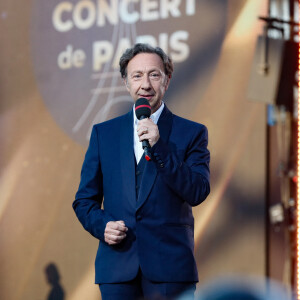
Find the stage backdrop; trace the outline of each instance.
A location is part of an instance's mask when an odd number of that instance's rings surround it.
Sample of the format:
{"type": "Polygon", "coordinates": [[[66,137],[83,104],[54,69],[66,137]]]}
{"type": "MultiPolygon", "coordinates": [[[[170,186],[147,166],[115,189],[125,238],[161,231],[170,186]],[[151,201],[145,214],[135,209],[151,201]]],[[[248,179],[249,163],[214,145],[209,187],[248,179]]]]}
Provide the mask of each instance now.
{"type": "Polygon", "coordinates": [[[195,209],[195,248],[200,280],[199,287],[205,282],[225,274],[249,274],[264,275],[265,254],[264,227],[265,175],[265,104],[247,101],[247,88],[257,35],[261,33],[262,26],[256,16],[266,14],[266,0],[142,0],[138,1],[112,0],[41,0],[31,1],[3,0],[0,5],[1,50],[0,55],[0,127],[1,141],[0,172],[0,277],[0,299],[21,300],[47,299],[50,291],[57,293],[57,299],[100,299],[98,287],[94,285],[94,260],[98,242],[81,227],[71,207],[79,182],[80,172],[92,125],[129,111],[133,104],[120,79],[118,63],[121,52],[136,42],[146,42],[154,46],[159,46],[172,56],[175,64],[175,72],[164,101],[174,113],[206,125],[209,131],[209,148],[211,152],[211,194],[205,202],[195,209]]]}

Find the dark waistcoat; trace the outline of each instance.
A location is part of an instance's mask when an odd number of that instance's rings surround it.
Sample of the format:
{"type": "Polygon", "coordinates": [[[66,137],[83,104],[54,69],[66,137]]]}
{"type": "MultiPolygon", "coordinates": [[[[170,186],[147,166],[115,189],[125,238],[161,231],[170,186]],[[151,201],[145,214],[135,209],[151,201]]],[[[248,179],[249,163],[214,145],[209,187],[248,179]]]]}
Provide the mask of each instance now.
{"type": "Polygon", "coordinates": [[[136,189],[136,199],[138,199],[139,192],[144,170],[147,162],[145,158],[144,153],[140,160],[138,164],[137,164],[135,160],[135,169],[136,189]]]}

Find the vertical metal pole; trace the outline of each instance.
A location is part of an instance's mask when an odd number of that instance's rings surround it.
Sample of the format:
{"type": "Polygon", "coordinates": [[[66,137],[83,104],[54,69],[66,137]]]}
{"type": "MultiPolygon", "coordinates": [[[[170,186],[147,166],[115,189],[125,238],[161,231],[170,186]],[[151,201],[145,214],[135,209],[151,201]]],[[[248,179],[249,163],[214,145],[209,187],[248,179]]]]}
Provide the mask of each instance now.
{"type": "MultiPolygon", "coordinates": [[[[293,290],[295,293],[295,298],[298,300],[300,299],[299,278],[299,243],[300,235],[299,231],[300,219],[299,209],[300,193],[300,167],[299,163],[300,159],[300,80],[300,49],[298,45],[298,88],[297,111],[297,131],[295,135],[297,138],[297,145],[296,172],[297,176],[296,191],[296,226],[295,243],[296,247],[295,252],[295,265],[293,266],[295,278],[293,284],[293,290]]],[[[292,2],[295,2],[290,0],[290,14],[294,21],[294,7],[292,2]]],[[[298,20],[298,37],[300,40],[300,20],[298,20]]],[[[294,26],[291,26],[291,36],[294,34],[294,26]]],[[[300,3],[296,0],[298,5],[298,11],[300,14],[300,3]]]]}
{"type": "MultiPolygon", "coordinates": [[[[295,0],[289,0],[289,20],[292,22],[294,22],[294,16],[295,12],[294,8],[295,4],[295,0]]],[[[290,24],[290,40],[293,41],[294,39],[294,30],[295,28],[293,24],[290,24]]]]}
{"type": "MultiPolygon", "coordinates": [[[[268,122],[267,121],[266,130],[266,144],[267,142],[266,149],[266,190],[265,213],[265,239],[266,243],[265,250],[265,267],[266,279],[270,278],[270,218],[269,214],[270,200],[270,184],[269,179],[270,181],[269,173],[270,165],[269,161],[270,145],[270,130],[268,122]]],[[[267,46],[268,34],[268,22],[265,26],[264,30],[265,38],[265,53],[264,51],[265,58],[265,62],[267,65],[268,59],[268,55],[267,51],[268,45],[267,46]]],[[[268,9],[268,13],[267,17],[270,18],[271,16],[271,0],[267,0],[268,9]]],[[[268,108],[266,110],[266,114],[268,114],[267,112],[268,108]]],[[[268,285],[267,288],[268,290],[268,285]]]]}

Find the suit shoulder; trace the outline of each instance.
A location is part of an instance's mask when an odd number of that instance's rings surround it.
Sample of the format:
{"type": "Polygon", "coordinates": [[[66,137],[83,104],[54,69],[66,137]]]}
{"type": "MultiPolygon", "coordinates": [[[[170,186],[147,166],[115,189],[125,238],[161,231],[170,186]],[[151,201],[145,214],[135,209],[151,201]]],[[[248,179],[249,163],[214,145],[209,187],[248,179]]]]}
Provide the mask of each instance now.
{"type": "Polygon", "coordinates": [[[173,125],[176,126],[184,127],[187,129],[203,131],[207,131],[207,127],[203,124],[195,122],[185,118],[178,116],[174,114],[173,115],[173,125]]]}
{"type": "Polygon", "coordinates": [[[129,113],[119,116],[109,120],[107,120],[103,122],[96,124],[93,126],[97,131],[110,130],[114,128],[120,128],[120,124],[127,118],[130,117],[130,111],[129,113]]]}

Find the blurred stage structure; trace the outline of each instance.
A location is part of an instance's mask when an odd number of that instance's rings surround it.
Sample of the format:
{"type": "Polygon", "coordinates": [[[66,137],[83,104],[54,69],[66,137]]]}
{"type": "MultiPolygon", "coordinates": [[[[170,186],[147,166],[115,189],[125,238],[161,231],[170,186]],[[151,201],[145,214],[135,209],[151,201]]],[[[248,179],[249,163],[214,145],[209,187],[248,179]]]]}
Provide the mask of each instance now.
{"type": "Polygon", "coordinates": [[[299,299],[298,291],[299,281],[298,275],[297,248],[298,243],[297,238],[297,207],[299,206],[297,196],[297,169],[298,125],[298,111],[299,107],[298,86],[299,20],[296,16],[299,9],[299,2],[294,0],[284,1],[268,1],[268,15],[259,17],[264,24],[264,32],[262,36],[258,37],[254,60],[252,67],[249,85],[248,95],[250,99],[265,103],[267,108],[266,149],[266,174],[267,178],[266,191],[266,277],[286,282],[292,288],[291,299],[299,299]],[[280,243],[282,247],[280,251],[278,246],[280,243]]]}

